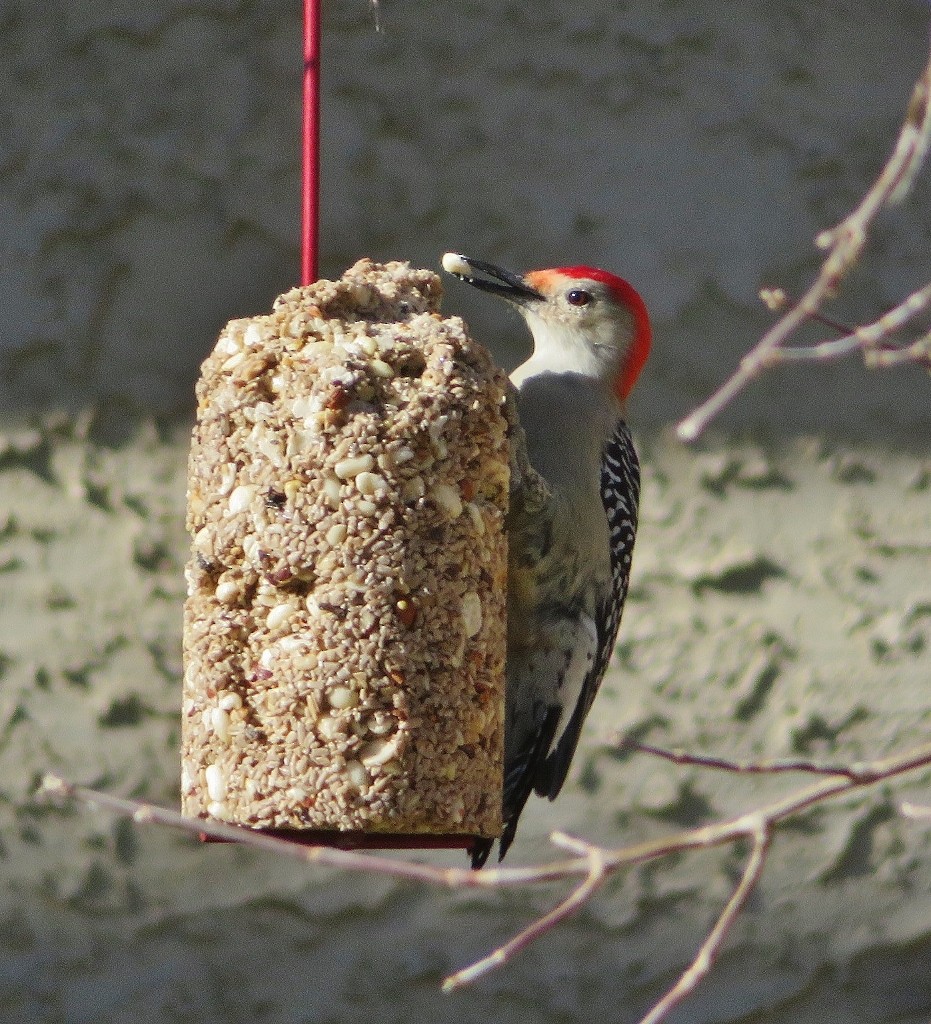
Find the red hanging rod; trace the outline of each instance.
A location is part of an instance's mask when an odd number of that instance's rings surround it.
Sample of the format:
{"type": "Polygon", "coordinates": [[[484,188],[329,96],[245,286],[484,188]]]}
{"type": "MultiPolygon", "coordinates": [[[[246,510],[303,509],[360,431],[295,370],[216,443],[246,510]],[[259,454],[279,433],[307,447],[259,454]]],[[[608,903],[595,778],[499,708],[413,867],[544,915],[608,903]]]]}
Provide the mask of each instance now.
{"type": "Polygon", "coordinates": [[[318,278],[320,167],[319,139],[320,129],[320,0],[304,0],[303,69],[302,164],[301,187],[302,208],[301,213],[301,285],[308,285],[318,278]]]}

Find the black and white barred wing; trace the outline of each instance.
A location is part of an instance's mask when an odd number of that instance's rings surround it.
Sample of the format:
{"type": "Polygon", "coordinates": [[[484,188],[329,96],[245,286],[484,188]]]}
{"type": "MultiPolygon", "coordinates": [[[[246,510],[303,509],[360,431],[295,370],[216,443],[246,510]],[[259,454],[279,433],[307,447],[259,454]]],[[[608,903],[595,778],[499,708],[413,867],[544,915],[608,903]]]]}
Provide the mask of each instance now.
{"type": "Polygon", "coordinates": [[[592,631],[591,643],[580,646],[590,658],[572,714],[538,772],[534,789],[540,795],[554,799],[561,790],[576,750],[584,721],[591,708],[613,652],[629,585],[632,557],[637,527],[640,485],[639,464],[627,423],[620,420],[604,452],[601,476],[601,494],[607,518],[610,539],[611,585],[604,608],[600,608],[596,620],[587,627],[592,631]]]}

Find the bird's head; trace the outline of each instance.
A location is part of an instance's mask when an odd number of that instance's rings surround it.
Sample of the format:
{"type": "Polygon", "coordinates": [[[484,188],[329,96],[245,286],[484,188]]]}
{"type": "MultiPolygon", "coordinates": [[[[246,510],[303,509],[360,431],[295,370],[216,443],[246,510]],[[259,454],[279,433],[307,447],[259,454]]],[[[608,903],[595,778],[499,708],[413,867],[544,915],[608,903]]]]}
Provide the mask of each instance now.
{"type": "Polygon", "coordinates": [[[448,252],[441,260],[444,270],[477,288],[506,299],[522,313],[533,336],[535,353],[514,376],[515,384],[523,376],[542,371],[582,373],[607,383],[623,402],[632,389],[648,356],[651,342],[651,328],[646,306],[637,291],[625,280],[604,270],[585,266],[565,267],[532,271],[522,277],[489,263],[448,252]]]}

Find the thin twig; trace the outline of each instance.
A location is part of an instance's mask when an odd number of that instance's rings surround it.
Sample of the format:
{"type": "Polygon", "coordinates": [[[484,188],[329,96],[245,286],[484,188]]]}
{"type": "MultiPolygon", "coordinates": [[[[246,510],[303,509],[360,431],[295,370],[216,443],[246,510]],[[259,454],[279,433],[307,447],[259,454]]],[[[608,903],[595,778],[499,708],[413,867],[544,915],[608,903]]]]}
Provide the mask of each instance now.
{"type": "Polygon", "coordinates": [[[727,771],[740,774],[756,774],[805,773],[823,776],[843,776],[858,782],[871,781],[873,777],[870,765],[848,765],[826,762],[819,762],[802,758],[781,758],[758,761],[739,761],[712,755],[695,754],[679,749],[667,749],[624,737],[618,744],[618,750],[631,750],[660,758],[681,766],[690,766],[727,771]]]}
{"type": "Polygon", "coordinates": [[[904,300],[875,321],[849,331],[841,338],[812,345],[796,347],[782,346],[768,354],[766,363],[767,367],[784,363],[808,360],[825,361],[844,356],[861,349],[868,363],[884,360],[904,362],[916,361],[927,341],[924,337],[907,346],[895,347],[889,341],[892,335],[931,304],[931,282],[911,294],[904,300]]]}
{"type": "Polygon", "coordinates": [[[771,827],[761,819],[753,833],[753,846],[738,884],[692,962],[675,983],[641,1020],[640,1024],[659,1024],[673,1009],[684,1001],[707,975],[713,967],[730,930],[762,876],[771,839],[771,827]]]}
{"type": "Polygon", "coordinates": [[[783,346],[769,353],[765,363],[768,368],[792,362],[813,361],[824,362],[845,357],[864,348],[864,342],[858,334],[854,333],[837,339],[806,346],[783,346]]]}
{"type": "Polygon", "coordinates": [[[897,203],[903,200],[912,187],[916,175],[926,155],[931,137],[931,64],[928,65],[917,82],[910,101],[899,145],[907,152],[907,158],[903,162],[903,167],[900,179],[894,186],[889,199],[890,203],[897,203]]]}
{"type": "Polygon", "coordinates": [[[528,868],[494,868],[479,872],[464,868],[439,868],[417,862],[322,846],[309,846],[256,830],[211,819],[190,818],[172,809],[119,797],[68,782],[50,773],[43,781],[40,794],[57,799],[71,799],[133,819],[141,823],[162,825],[183,831],[195,837],[204,836],[210,839],[237,844],[311,864],[358,872],[383,874],[406,880],[458,888],[494,888],[525,885],[557,880],[587,872],[588,862],[585,857],[528,868]]]}
{"type": "Polygon", "coordinates": [[[597,847],[555,832],[550,839],[556,845],[570,846],[577,852],[584,852],[590,864],[587,876],[571,893],[552,910],[534,921],[531,925],[478,961],[446,978],[443,983],[443,992],[449,992],[474,982],[492,970],[501,966],[537,939],[573,914],[591,898],[607,877],[604,859],[604,851],[597,847]]]}
{"type": "Polygon", "coordinates": [[[917,364],[927,367],[931,366],[931,332],[902,348],[886,348],[874,349],[864,354],[867,365],[883,368],[907,364],[917,364]]]}

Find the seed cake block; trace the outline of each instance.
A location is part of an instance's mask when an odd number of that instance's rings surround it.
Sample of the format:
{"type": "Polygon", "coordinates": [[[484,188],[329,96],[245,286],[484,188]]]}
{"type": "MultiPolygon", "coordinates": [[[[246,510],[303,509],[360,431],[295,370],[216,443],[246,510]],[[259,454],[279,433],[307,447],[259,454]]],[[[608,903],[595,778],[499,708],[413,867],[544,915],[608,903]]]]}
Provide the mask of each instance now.
{"type": "Polygon", "coordinates": [[[500,834],[507,560],[504,526],[509,486],[507,381],[484,348],[470,339],[460,318],[439,315],[442,290],[438,275],[397,262],[381,265],[362,259],[338,281],[323,281],[280,295],[269,315],[232,321],[203,365],[189,466],[187,526],[193,538],[184,619],[182,802],[184,812],[262,828],[360,832],[464,834],[491,837],[500,834]]]}

